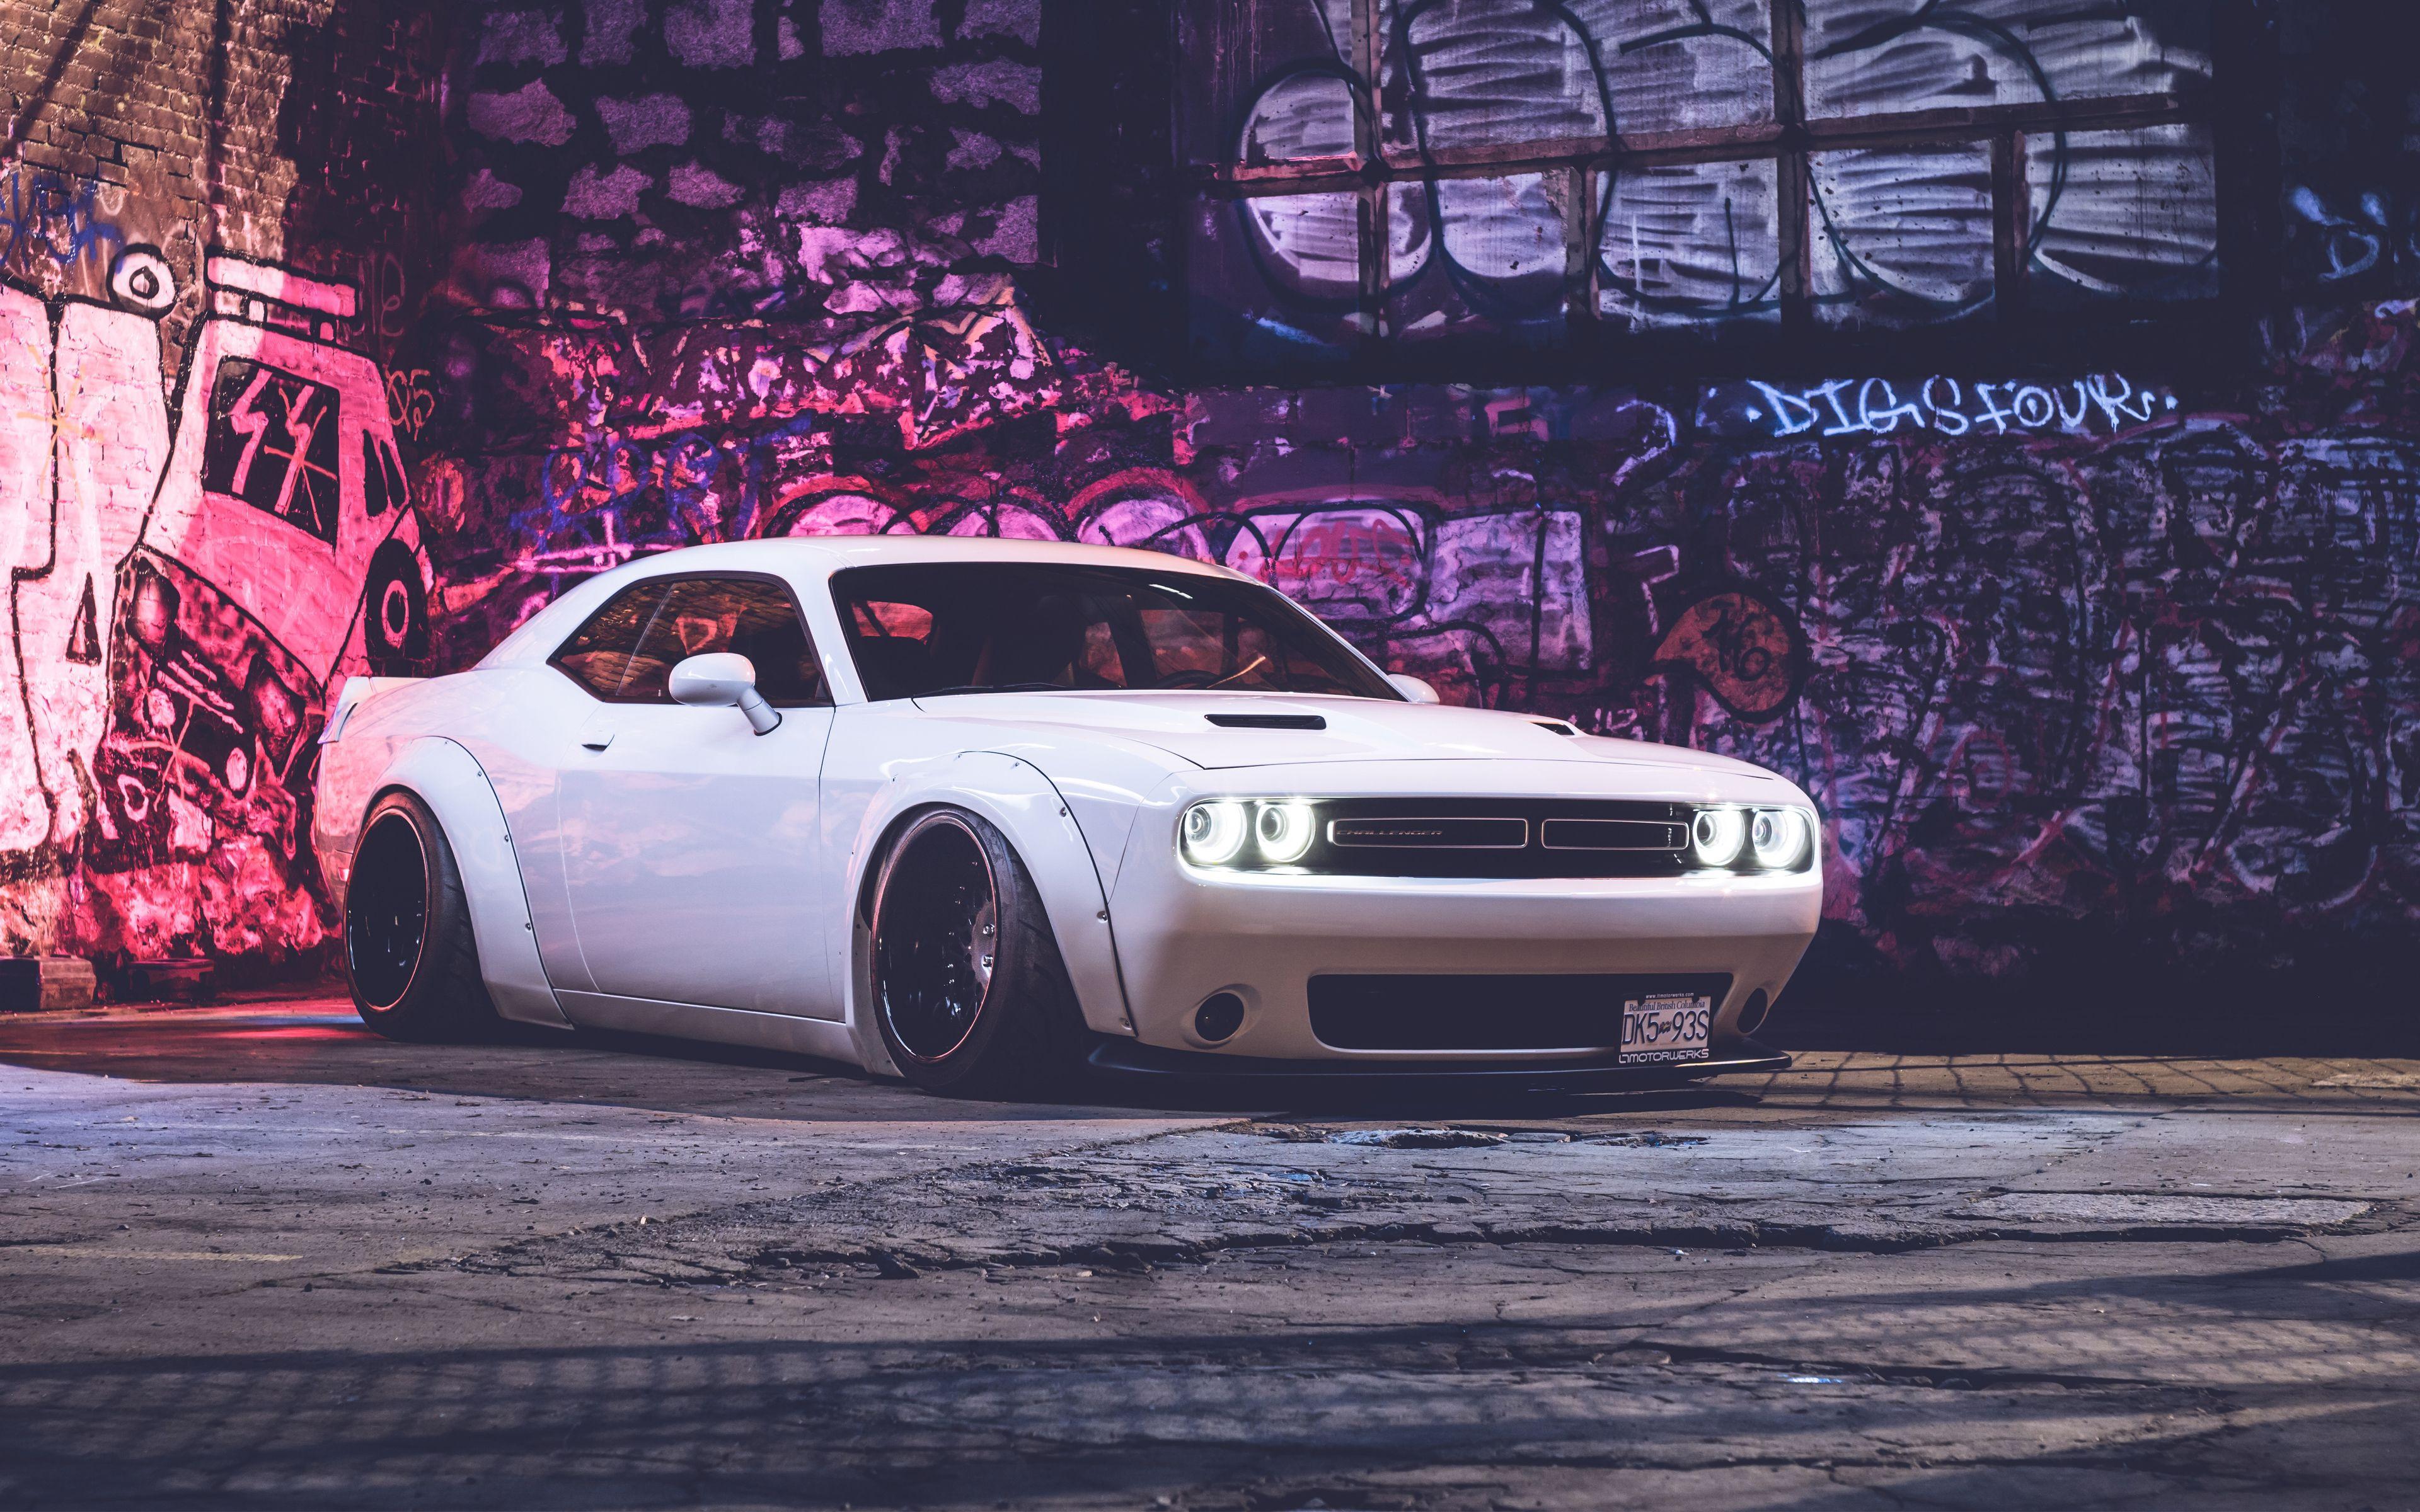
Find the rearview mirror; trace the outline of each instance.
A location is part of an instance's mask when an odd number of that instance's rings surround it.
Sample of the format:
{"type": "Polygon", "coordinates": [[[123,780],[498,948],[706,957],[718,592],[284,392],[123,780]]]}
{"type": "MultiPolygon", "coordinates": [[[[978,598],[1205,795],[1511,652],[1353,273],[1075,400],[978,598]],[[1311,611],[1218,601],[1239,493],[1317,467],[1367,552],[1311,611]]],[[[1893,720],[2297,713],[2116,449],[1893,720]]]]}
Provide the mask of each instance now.
{"type": "Polygon", "coordinates": [[[674,702],[694,707],[737,707],[755,733],[761,736],[779,727],[783,717],[757,692],[753,664],[744,656],[727,652],[698,655],[682,660],[671,671],[667,688],[674,702]]]}
{"type": "Polygon", "coordinates": [[[1409,701],[1416,703],[1436,704],[1441,702],[1440,696],[1431,685],[1419,677],[1404,673],[1388,673],[1387,681],[1409,701]]]}

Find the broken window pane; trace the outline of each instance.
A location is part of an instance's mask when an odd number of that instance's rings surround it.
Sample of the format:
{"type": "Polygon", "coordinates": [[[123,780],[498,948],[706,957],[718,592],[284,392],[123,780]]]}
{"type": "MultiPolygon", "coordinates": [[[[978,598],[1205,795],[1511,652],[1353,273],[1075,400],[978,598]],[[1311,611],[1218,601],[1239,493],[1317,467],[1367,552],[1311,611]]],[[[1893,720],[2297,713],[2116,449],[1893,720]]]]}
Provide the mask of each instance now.
{"type": "Polygon", "coordinates": [[[1808,8],[1806,35],[1807,106],[1813,118],[2193,91],[2209,80],[2210,0],[2130,0],[2126,5],[2088,4],[2074,0],[1951,0],[1921,5],[1913,0],[1836,0],[1808,8]]]}
{"type": "Polygon", "coordinates": [[[1844,150],[1811,154],[1813,298],[1819,320],[1841,328],[1897,328],[1954,320],[1989,309],[1993,301],[1994,266],[1992,178],[1989,148],[1975,144],[1938,148],[1844,150]]]}
{"type": "Polygon", "coordinates": [[[1349,192],[1196,201],[1189,223],[1193,302],[1190,340],[1198,356],[1216,363],[1342,360],[1357,338],[1360,272],[1359,196],[1349,192]]]}
{"type": "Polygon", "coordinates": [[[1562,340],[1567,276],[1567,174],[1559,172],[1488,178],[1442,178],[1430,185],[1398,182],[1387,189],[1389,257],[1386,330],[1408,341],[1479,331],[1516,332],[1531,344],[1562,340]]]}
{"type": "Polygon", "coordinates": [[[1178,48],[1184,61],[1177,83],[1183,113],[1181,138],[1187,162],[1233,162],[1244,160],[1249,123],[1272,89],[1289,95],[1279,115],[1305,103],[1294,80],[1313,69],[1335,69],[1352,64],[1352,0],[1202,0],[1182,7],[1178,48]]]}
{"type": "Polygon", "coordinates": [[[1579,0],[1569,8],[1599,43],[1599,54],[1610,83],[1616,131],[1628,135],[1767,122],[1773,118],[1770,10],[1766,0],[1579,0]]]}
{"type": "Polygon", "coordinates": [[[1766,0],[1591,0],[1552,8],[1514,0],[1382,0],[1387,148],[1400,162],[1497,146],[1597,143],[1612,130],[1630,134],[1756,123],[1773,118],[1766,0]]]}
{"type": "Polygon", "coordinates": [[[1694,328],[1711,332],[1726,322],[1777,320],[1779,312],[1776,165],[1771,159],[1755,161],[1627,168],[1597,178],[1599,204],[1605,207],[1598,244],[1599,314],[1631,329],[1694,328]]]}
{"type": "Polygon", "coordinates": [[[2211,135],[2205,126],[2176,125],[2129,131],[2042,134],[2027,137],[2026,167],[2032,205],[2034,300],[2055,309],[2111,297],[2159,302],[2211,298],[2219,292],[2215,178],[2211,135]]]}
{"type": "Polygon", "coordinates": [[[1388,0],[1384,77],[1386,144],[1394,155],[1445,154],[1505,145],[1601,141],[1606,133],[1606,82],[1592,57],[1590,37],[1565,15],[1522,0],[1419,0],[1403,13],[1408,24],[1398,27],[1397,6],[1388,0]]]}
{"type": "Polygon", "coordinates": [[[1304,72],[1279,81],[1261,93],[1252,104],[1240,147],[1240,161],[1247,164],[1352,158],[1355,150],[1354,104],[1351,85],[1331,73],[1304,72]]]}

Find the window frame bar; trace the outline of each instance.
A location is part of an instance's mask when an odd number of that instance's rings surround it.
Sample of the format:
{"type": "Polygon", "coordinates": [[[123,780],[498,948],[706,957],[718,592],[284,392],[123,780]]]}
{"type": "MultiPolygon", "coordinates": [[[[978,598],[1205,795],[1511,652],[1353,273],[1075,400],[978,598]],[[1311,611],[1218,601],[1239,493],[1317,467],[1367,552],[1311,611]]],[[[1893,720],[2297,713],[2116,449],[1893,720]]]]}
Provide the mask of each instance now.
{"type": "MultiPolygon", "coordinates": [[[[1773,119],[1735,126],[1439,148],[1386,147],[1381,0],[1352,0],[1354,64],[1367,90],[1356,102],[1355,147],[1351,156],[1272,162],[1180,163],[1180,177],[1194,198],[1218,204],[1270,196],[1348,192],[1357,195],[1360,258],[1354,360],[1398,349],[1384,338],[1382,301],[1390,282],[1388,199],[1394,185],[1534,174],[1556,177],[1566,198],[1565,316],[1576,342],[1600,320],[1598,196],[1604,174],[1632,168],[1752,161],[1776,162],[1781,334],[1792,347],[1818,334],[1813,295],[1814,219],[1810,194],[1811,154],[1822,151],[1984,146],[1992,158],[1993,320],[2012,339],[2030,314],[2032,211],[2026,145],[2030,136],[2188,125],[2208,128],[2218,195],[2221,291],[2215,300],[2186,301],[2168,314],[2242,302],[2245,286],[2229,251],[2241,239],[2228,208],[2229,149],[2240,145],[2219,102],[2221,81],[2232,76],[2244,44],[2228,31],[2234,7],[2219,4],[2208,80],[2195,88],[2078,99],[1807,118],[1804,10],[1791,0],[1771,3],[1773,119]]],[[[1838,332],[1854,342],[1885,333],[1838,332]]]]}

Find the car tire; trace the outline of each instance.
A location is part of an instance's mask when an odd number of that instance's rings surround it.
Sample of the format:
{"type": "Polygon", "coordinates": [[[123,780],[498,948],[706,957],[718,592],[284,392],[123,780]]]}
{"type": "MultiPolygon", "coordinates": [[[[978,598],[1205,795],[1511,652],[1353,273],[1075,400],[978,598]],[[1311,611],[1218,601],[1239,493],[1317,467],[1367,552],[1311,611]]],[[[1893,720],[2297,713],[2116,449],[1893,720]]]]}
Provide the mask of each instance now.
{"type": "Polygon", "coordinates": [[[426,588],[414,552],[400,540],[388,539],[375,552],[365,579],[363,610],[365,653],[374,675],[408,675],[423,671],[429,654],[429,612],[426,588]]]}
{"type": "Polygon", "coordinates": [[[981,1097],[1043,1096],[1067,1089],[1073,1081],[1085,1037],[1080,1013],[1053,933],[1030,874],[1001,832],[976,814],[946,808],[925,811],[901,833],[884,858],[874,894],[868,955],[872,1011],[893,1063],[908,1082],[931,1092],[981,1097]]]}
{"type": "Polygon", "coordinates": [[[418,1041],[479,1039],[492,1033],[499,1021],[482,977],[462,880],[450,844],[434,814],[413,795],[396,791],[374,804],[362,828],[346,890],[343,946],[345,968],[358,1013],[368,1026],[390,1039],[418,1041]]]}

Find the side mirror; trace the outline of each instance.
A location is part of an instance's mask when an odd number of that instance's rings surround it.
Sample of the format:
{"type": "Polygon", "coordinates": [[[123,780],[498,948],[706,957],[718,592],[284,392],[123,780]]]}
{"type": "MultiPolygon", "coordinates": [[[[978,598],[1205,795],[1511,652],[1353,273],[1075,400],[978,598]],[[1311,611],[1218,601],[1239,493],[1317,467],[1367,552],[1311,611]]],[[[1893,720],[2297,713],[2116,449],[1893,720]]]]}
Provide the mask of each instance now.
{"type": "Polygon", "coordinates": [[[699,655],[684,659],[672,670],[667,687],[674,702],[693,707],[737,707],[757,735],[768,734],[782,723],[782,716],[757,692],[753,666],[746,656],[728,652],[699,655]]]}
{"type": "Polygon", "coordinates": [[[1440,697],[1431,685],[1419,677],[1404,673],[1388,673],[1386,680],[1409,701],[1416,703],[1435,704],[1442,702],[1440,697]]]}

